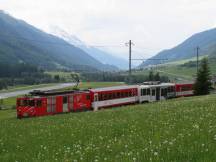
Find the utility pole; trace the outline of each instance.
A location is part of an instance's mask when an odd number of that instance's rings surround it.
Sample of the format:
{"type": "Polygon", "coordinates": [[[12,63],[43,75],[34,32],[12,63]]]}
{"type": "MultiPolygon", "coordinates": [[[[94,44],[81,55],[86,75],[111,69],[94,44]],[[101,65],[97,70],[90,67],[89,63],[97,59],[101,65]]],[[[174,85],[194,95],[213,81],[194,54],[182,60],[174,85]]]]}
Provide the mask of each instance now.
{"type": "Polygon", "coordinates": [[[131,60],[132,54],[132,45],[134,45],[130,39],[129,42],[125,44],[125,45],[129,47],[129,79],[131,76],[131,64],[132,58],[131,60]]]}
{"type": "Polygon", "coordinates": [[[198,45],[196,49],[197,59],[197,74],[198,76],[199,66],[199,49],[200,49],[198,45]]]}
{"type": "Polygon", "coordinates": [[[129,41],[129,74],[131,77],[131,51],[132,53],[131,47],[132,43],[130,39],[129,41]]]}

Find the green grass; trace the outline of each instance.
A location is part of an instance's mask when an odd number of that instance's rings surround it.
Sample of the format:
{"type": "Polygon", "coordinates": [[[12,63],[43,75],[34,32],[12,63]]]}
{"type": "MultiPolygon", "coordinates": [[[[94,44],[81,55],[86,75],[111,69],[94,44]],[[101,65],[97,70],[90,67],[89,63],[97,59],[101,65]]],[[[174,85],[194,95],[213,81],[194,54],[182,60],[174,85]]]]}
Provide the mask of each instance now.
{"type": "Polygon", "coordinates": [[[82,82],[79,86],[80,89],[95,88],[104,87],[117,86],[121,85],[125,85],[125,83],[121,82],[82,82]]]}
{"type": "MultiPolygon", "coordinates": [[[[82,89],[96,88],[105,87],[116,86],[125,85],[125,83],[121,82],[81,82],[78,87],[79,89],[84,90],[82,89]]],[[[69,90],[73,88],[74,87],[69,87],[62,89],[63,90],[69,90]]]]}
{"type": "Polygon", "coordinates": [[[93,112],[72,113],[52,116],[19,120],[15,118],[15,110],[10,110],[0,111],[0,161],[20,161],[24,162],[45,161],[49,162],[58,161],[99,161],[119,162],[144,161],[163,161],[167,162],[171,161],[182,162],[188,161],[205,162],[213,162],[216,158],[215,149],[216,151],[216,95],[209,95],[209,96],[182,98],[155,103],[136,105],[93,112]]]}
{"type": "Polygon", "coordinates": [[[16,98],[18,97],[9,97],[11,98],[2,99],[0,100],[1,104],[1,106],[4,110],[5,109],[15,108],[16,102],[16,98]]]}
{"type": "MultiPolygon", "coordinates": [[[[193,57],[189,59],[185,59],[176,61],[169,62],[162,65],[181,65],[190,61],[196,61],[197,59],[197,57],[193,57]]],[[[204,55],[199,57],[200,60],[204,58],[208,57],[208,55],[204,55]]]]}
{"type": "Polygon", "coordinates": [[[52,76],[53,78],[55,75],[59,75],[60,78],[63,78],[67,81],[72,81],[71,74],[74,72],[64,72],[58,71],[60,72],[56,71],[51,71],[49,72],[45,72],[48,74],[52,76]]]}
{"type": "MultiPolygon", "coordinates": [[[[167,76],[169,77],[171,81],[180,82],[189,82],[193,81],[196,76],[197,68],[195,67],[190,67],[180,66],[183,64],[189,61],[194,61],[194,58],[191,59],[178,61],[179,62],[173,62],[165,64],[159,65],[155,67],[152,69],[155,73],[158,72],[159,72],[161,76],[167,76]]],[[[211,59],[209,60],[210,64],[209,65],[211,73],[213,76],[216,75],[216,64],[215,60],[211,60],[211,59]]],[[[135,75],[144,75],[148,76],[150,71],[150,69],[147,69],[143,70],[134,72],[135,75]]]]}

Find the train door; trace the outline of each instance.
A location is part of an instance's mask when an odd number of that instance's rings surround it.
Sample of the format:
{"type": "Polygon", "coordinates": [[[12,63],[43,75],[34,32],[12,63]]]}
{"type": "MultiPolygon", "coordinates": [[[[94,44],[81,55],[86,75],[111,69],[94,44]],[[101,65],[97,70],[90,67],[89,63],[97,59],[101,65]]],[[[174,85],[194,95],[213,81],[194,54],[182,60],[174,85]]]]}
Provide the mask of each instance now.
{"type": "Polygon", "coordinates": [[[160,87],[157,87],[156,90],[156,100],[159,101],[160,99],[161,94],[160,93],[160,87]]]}
{"type": "Polygon", "coordinates": [[[68,112],[68,96],[63,96],[63,112],[68,112]]]}
{"type": "Polygon", "coordinates": [[[69,111],[73,111],[74,107],[74,97],[75,96],[71,95],[69,97],[69,111]]]}
{"type": "Polygon", "coordinates": [[[96,94],[98,93],[94,94],[94,101],[97,102],[98,102],[98,94],[96,94]]]}
{"type": "Polygon", "coordinates": [[[95,93],[94,96],[94,104],[93,105],[94,111],[97,111],[98,109],[98,93],[95,93]]]}
{"type": "Polygon", "coordinates": [[[151,88],[151,101],[156,101],[156,88],[151,88]]]}
{"type": "Polygon", "coordinates": [[[47,102],[47,113],[56,113],[56,97],[48,97],[47,102]]]}

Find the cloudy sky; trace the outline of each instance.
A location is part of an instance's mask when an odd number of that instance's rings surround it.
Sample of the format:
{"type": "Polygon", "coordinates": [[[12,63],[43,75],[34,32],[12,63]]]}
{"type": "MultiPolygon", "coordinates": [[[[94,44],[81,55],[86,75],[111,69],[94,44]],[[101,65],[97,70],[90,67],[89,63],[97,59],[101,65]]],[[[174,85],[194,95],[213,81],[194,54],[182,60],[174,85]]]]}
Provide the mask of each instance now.
{"type": "MultiPolygon", "coordinates": [[[[71,34],[75,35],[90,45],[123,46],[126,41],[130,39],[136,44],[133,48],[136,57],[146,58],[154,54],[161,49],[168,49],[180,43],[188,37],[197,32],[203,31],[211,28],[216,27],[216,21],[215,17],[216,13],[216,0],[0,0],[0,9],[4,10],[13,16],[22,19],[35,26],[45,31],[50,32],[50,26],[58,26],[71,34]]],[[[127,47],[113,47],[112,50],[116,51],[122,57],[127,57],[127,47]]]]}

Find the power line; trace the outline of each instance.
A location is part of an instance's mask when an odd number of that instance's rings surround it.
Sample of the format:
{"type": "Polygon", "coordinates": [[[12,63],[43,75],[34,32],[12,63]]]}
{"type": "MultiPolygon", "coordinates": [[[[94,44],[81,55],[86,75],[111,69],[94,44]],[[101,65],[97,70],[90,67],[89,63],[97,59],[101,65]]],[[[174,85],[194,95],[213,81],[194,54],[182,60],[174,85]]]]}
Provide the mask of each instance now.
{"type": "Polygon", "coordinates": [[[165,61],[169,59],[131,59],[134,60],[141,60],[142,61],[147,60],[160,61],[165,61]]]}

